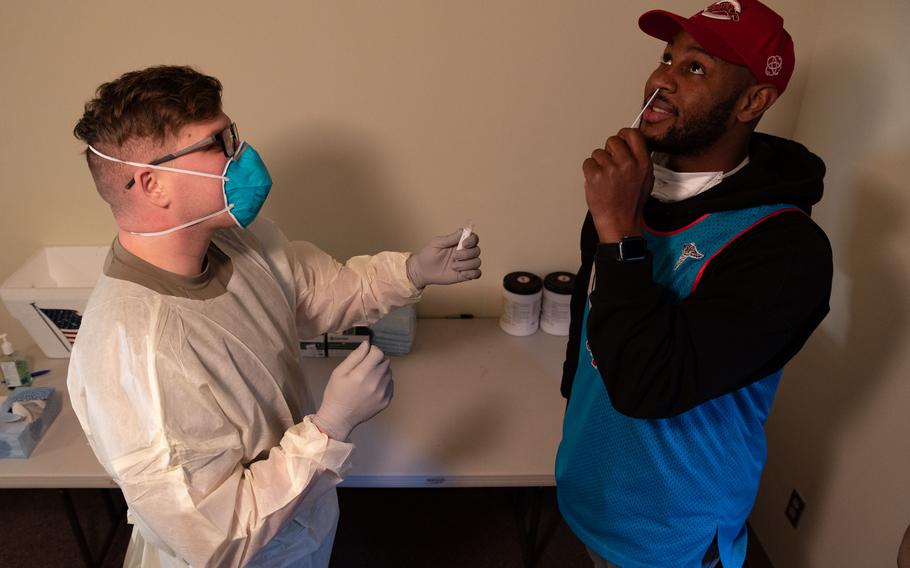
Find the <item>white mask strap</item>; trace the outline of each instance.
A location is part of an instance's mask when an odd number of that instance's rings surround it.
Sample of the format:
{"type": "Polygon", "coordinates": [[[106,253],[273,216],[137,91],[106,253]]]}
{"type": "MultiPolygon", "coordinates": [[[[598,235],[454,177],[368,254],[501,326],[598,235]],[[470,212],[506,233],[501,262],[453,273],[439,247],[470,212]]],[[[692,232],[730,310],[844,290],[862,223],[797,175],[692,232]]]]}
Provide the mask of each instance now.
{"type": "Polygon", "coordinates": [[[177,173],[181,173],[227,181],[230,179],[222,175],[212,174],[164,166],[121,160],[104,154],[90,145],[87,147],[95,154],[104,159],[136,167],[144,167],[177,173]]]}
{"type": "Polygon", "coordinates": [[[203,217],[165,230],[156,232],[134,232],[130,231],[131,234],[138,236],[151,237],[164,236],[200,223],[207,220],[215,217],[223,213],[231,210],[234,206],[232,203],[231,205],[203,217]]]}
{"type": "MultiPolygon", "coordinates": [[[[230,179],[225,176],[205,173],[182,169],[136,162],[122,160],[106,155],[89,145],[88,148],[95,154],[102,158],[107,160],[137,167],[144,167],[177,173],[181,173],[222,180],[226,182],[230,179]]],[[[200,223],[217,216],[234,208],[234,204],[226,205],[226,207],[203,217],[165,230],[154,232],[136,232],[130,231],[131,234],[139,236],[154,237],[167,235],[200,223]]],[[[224,169],[227,170],[227,164],[224,169]]]]}

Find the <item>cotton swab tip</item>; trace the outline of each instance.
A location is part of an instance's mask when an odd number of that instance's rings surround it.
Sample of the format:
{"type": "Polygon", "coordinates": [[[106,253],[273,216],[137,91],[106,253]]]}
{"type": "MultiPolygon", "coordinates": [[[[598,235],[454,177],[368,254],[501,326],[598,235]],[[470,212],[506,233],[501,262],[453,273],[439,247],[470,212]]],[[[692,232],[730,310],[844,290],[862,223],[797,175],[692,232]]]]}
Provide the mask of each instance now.
{"type": "Polygon", "coordinates": [[[463,228],[461,236],[456,250],[464,250],[464,241],[473,233],[474,225],[472,221],[468,220],[463,228]]]}

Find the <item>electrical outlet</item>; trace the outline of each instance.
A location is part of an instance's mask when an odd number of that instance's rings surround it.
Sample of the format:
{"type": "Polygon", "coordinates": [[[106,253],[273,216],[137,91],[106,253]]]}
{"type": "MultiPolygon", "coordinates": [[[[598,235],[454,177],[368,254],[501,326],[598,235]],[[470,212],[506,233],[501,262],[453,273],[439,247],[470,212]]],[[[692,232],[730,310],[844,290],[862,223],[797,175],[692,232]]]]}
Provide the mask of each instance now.
{"type": "Polygon", "coordinates": [[[790,498],[785,511],[785,514],[793,527],[796,528],[804,511],[806,503],[804,499],[796,489],[794,489],[791,494],[790,498]]]}

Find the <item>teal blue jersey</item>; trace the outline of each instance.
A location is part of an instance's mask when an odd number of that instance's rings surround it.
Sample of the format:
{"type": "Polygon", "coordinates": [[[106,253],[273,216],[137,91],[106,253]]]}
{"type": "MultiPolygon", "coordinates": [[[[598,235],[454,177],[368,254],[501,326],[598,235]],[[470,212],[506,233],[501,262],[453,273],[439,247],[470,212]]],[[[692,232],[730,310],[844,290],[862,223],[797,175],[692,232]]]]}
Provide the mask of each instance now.
{"type": "MultiPolygon", "coordinates": [[[[589,308],[585,309],[578,363],[556,463],[556,472],[559,506],[566,521],[578,537],[598,555],[624,568],[701,568],[701,559],[715,537],[723,566],[733,568],[743,565],[746,549],[745,523],[754,503],[766,454],[765,425],[781,375],[781,370],[733,392],[708,401],[680,415],[664,419],[636,419],[621,414],[613,407],[586,340],[589,308]]],[[[670,302],[680,302],[695,290],[710,260],[750,228],[768,218],[797,208],[784,204],[708,214],[678,231],[663,233],[645,229],[644,234],[653,257],[653,279],[665,289],[670,302]]]]}

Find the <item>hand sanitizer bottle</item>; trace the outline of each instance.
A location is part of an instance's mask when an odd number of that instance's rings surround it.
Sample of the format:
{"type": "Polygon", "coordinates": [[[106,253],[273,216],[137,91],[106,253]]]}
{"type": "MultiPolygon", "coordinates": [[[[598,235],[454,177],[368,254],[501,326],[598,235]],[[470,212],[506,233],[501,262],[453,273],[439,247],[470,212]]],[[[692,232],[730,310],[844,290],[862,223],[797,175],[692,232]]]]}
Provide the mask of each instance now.
{"type": "Polygon", "coordinates": [[[22,386],[31,386],[32,382],[31,373],[26,360],[24,356],[19,353],[15,352],[13,345],[7,338],[7,334],[0,334],[0,364],[0,371],[9,389],[13,389],[22,386]]]}

